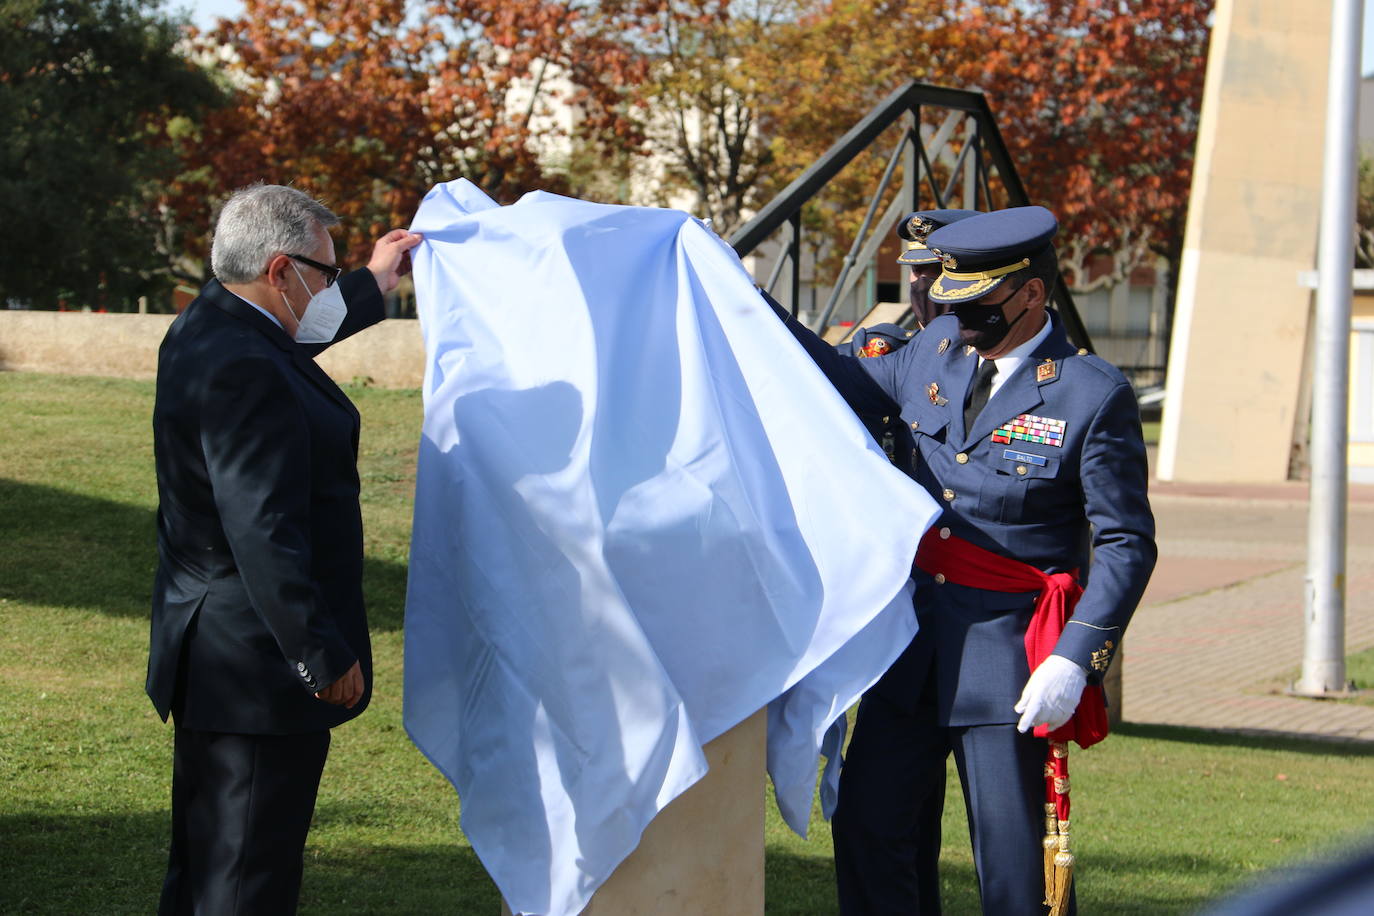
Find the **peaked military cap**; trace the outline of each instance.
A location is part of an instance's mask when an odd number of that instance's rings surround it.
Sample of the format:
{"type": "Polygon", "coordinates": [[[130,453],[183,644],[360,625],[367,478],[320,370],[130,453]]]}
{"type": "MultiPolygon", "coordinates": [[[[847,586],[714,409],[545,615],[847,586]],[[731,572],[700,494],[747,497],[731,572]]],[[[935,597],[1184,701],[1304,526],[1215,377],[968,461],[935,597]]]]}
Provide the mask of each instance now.
{"type": "Polygon", "coordinates": [[[902,264],[919,265],[939,263],[939,257],[926,246],[926,239],[930,233],[944,226],[973,216],[980,215],[980,211],[960,209],[931,209],[912,212],[905,217],[897,224],[897,235],[908,243],[902,255],[898,257],[897,262],[902,264]]]}
{"type": "Polygon", "coordinates": [[[932,301],[947,303],[966,302],[986,295],[1018,272],[1029,267],[1033,257],[1049,247],[1058,227],[1057,220],[1049,210],[1037,205],[989,212],[948,225],[933,232],[927,238],[927,246],[939,253],[942,263],[942,273],[931,285],[928,296],[932,301]]]}

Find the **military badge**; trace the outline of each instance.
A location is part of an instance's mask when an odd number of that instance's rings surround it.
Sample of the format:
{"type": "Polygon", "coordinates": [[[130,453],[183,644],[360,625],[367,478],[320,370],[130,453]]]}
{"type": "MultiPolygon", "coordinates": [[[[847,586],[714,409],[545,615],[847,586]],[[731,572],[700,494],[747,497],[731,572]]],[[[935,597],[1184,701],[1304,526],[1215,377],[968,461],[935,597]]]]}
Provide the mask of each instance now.
{"type": "Polygon", "coordinates": [[[966,356],[973,354],[975,351],[975,347],[968,345],[964,347],[964,352],[966,356]]]}
{"type": "Polygon", "coordinates": [[[948,399],[940,395],[938,383],[932,381],[927,388],[927,393],[931,403],[937,406],[944,406],[948,403],[948,399]]]}
{"type": "Polygon", "coordinates": [[[919,215],[913,215],[908,222],[907,229],[910,236],[913,240],[924,242],[926,238],[935,228],[935,224],[931,221],[919,215]]]}
{"type": "Polygon", "coordinates": [[[859,357],[875,357],[884,355],[892,351],[892,347],[889,341],[880,337],[875,337],[868,342],[859,352],[859,357]]]}
{"type": "Polygon", "coordinates": [[[937,355],[942,355],[948,348],[951,342],[949,338],[945,338],[941,340],[937,346],[937,355]]]}
{"type": "Polygon", "coordinates": [[[1057,367],[1053,360],[1048,358],[1036,367],[1036,379],[1037,383],[1041,383],[1052,380],[1056,377],[1057,367]]]}
{"type": "Polygon", "coordinates": [[[1015,441],[1062,447],[1066,424],[1063,419],[1046,418],[1028,414],[1022,414],[995,430],[991,438],[992,443],[1009,444],[1015,441]]]}

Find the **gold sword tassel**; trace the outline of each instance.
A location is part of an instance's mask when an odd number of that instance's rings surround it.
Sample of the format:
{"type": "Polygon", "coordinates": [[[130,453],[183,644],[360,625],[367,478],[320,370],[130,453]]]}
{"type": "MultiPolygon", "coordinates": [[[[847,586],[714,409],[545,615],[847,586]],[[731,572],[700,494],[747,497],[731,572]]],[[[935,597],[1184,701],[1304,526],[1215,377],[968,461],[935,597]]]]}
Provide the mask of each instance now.
{"type": "MultiPolygon", "coordinates": [[[[1067,910],[1073,878],[1074,857],[1070,845],[1070,784],[1068,770],[1068,743],[1050,741],[1050,756],[1052,763],[1052,790],[1054,797],[1054,814],[1057,837],[1057,847],[1052,861],[1053,883],[1053,892],[1047,895],[1046,904],[1051,907],[1050,916],[1064,916],[1067,910]]],[[[1050,815],[1047,810],[1047,824],[1050,815]]]]}

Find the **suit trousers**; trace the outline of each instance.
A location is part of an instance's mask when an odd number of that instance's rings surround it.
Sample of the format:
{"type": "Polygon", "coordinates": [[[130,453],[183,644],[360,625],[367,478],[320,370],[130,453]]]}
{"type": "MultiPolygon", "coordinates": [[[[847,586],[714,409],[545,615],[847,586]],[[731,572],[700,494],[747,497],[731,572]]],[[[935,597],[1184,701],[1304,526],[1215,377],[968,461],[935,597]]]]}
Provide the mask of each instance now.
{"type": "Polygon", "coordinates": [[[300,888],[304,846],[330,741],[329,730],[290,735],[251,735],[210,732],[176,726],[172,794],[172,834],[168,867],[158,911],[161,916],[218,916],[222,914],[289,914],[296,911],[300,888]]]}
{"type": "MultiPolygon", "coordinates": [[[[843,916],[876,916],[880,914],[937,914],[941,912],[938,870],[947,757],[953,753],[961,779],[982,906],[985,916],[1041,916],[1048,910],[1043,905],[1043,767],[1048,742],[1017,731],[1014,724],[958,727],[938,726],[932,681],[928,679],[920,701],[906,708],[871,690],[861,703],[853,737],[845,757],[832,827],[840,908],[843,916]]],[[[1077,912],[1071,898],[1069,912],[1077,912]]]]}

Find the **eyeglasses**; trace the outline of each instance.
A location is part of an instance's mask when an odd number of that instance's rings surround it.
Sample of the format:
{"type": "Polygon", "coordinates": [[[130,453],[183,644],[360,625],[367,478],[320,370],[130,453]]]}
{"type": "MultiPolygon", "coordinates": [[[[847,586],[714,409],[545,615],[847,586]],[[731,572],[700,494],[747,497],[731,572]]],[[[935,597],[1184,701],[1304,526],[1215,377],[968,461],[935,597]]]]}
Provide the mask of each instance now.
{"type": "Polygon", "coordinates": [[[326,277],[325,287],[328,288],[334,284],[342,272],[342,267],[326,264],[301,255],[293,254],[285,254],[288,258],[310,266],[322,272],[326,277]]]}

